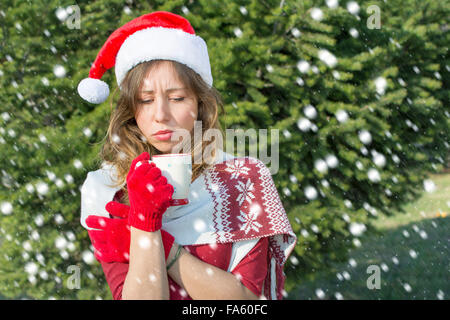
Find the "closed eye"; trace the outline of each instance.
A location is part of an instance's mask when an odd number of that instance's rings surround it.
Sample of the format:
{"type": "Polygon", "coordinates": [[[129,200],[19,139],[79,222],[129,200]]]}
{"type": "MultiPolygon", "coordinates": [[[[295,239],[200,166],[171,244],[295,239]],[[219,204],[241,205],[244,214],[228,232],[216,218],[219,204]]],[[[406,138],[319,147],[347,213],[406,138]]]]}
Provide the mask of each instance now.
{"type": "MultiPolygon", "coordinates": [[[[153,102],[153,99],[149,99],[147,100],[139,100],[139,103],[143,104],[147,104],[153,102]]],[[[174,98],[172,99],[178,102],[180,102],[184,100],[184,97],[180,97],[182,98],[174,98]]]]}

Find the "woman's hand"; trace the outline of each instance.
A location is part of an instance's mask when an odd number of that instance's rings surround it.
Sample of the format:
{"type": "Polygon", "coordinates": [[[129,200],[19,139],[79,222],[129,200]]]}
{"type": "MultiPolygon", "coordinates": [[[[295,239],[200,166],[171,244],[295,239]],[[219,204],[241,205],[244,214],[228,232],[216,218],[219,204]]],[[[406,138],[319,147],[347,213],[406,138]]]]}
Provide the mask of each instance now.
{"type": "Polygon", "coordinates": [[[118,218],[114,219],[93,215],[89,215],[86,220],[86,223],[88,227],[99,230],[88,230],[89,236],[94,247],[94,254],[97,260],[105,262],[129,262],[130,234],[130,228],[128,225],[128,219],[129,206],[116,202],[110,201],[105,207],[110,214],[118,218]]]}
{"type": "MultiPolygon", "coordinates": [[[[119,217],[114,219],[92,215],[88,216],[86,222],[87,226],[98,230],[88,230],[89,236],[94,247],[94,254],[97,260],[104,262],[129,262],[130,238],[130,228],[128,224],[128,219],[130,206],[113,201],[109,201],[104,208],[114,217],[119,217]]],[[[161,234],[166,261],[170,252],[174,242],[174,237],[169,233],[161,229],[161,234]]]]}
{"type": "Polygon", "coordinates": [[[148,232],[153,232],[161,229],[162,223],[162,216],[169,206],[174,190],[173,186],[167,183],[167,179],[161,175],[161,171],[153,162],[149,163],[145,161],[151,158],[147,152],[144,152],[133,160],[127,178],[127,186],[130,203],[130,209],[128,219],[129,226],[148,232]],[[141,165],[136,168],[137,162],[143,162],[141,165]]]}

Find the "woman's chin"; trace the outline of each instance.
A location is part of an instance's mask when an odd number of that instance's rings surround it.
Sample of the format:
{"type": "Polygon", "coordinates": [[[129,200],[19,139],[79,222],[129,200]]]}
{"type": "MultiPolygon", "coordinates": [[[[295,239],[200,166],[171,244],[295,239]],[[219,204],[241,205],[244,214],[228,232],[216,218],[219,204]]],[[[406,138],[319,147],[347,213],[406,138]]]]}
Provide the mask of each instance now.
{"type": "Polygon", "coordinates": [[[156,148],[156,149],[162,153],[167,154],[172,152],[174,145],[174,144],[169,141],[167,142],[160,142],[151,144],[156,148]]]}
{"type": "Polygon", "coordinates": [[[150,141],[150,142],[153,146],[154,147],[162,153],[166,154],[171,153],[184,153],[184,144],[181,142],[173,141],[167,140],[169,141],[150,141]],[[174,152],[175,149],[180,151],[174,152]]]}

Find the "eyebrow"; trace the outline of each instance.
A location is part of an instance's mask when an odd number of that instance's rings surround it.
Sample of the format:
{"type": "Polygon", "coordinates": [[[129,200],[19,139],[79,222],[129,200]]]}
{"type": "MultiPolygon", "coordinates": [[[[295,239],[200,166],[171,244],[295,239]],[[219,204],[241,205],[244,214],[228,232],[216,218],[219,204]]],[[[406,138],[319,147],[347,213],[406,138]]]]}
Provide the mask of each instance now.
{"type": "MultiPolygon", "coordinates": [[[[170,92],[175,91],[184,90],[187,88],[170,88],[166,90],[166,92],[170,92]]],[[[142,90],[142,93],[154,93],[154,90],[142,90]]]]}

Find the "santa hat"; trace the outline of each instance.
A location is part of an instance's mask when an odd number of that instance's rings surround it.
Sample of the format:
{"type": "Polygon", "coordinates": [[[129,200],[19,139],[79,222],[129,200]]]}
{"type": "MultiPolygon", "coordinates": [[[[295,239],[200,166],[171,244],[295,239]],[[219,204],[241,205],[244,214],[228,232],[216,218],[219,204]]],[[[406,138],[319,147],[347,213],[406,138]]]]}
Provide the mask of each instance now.
{"type": "Polygon", "coordinates": [[[199,74],[210,87],[213,83],[207,46],[204,40],[196,34],[188,20],[178,15],[169,12],[157,11],[137,18],[127,23],[112,33],[104,44],[91,67],[88,78],[83,79],[78,86],[78,93],[86,101],[98,104],[104,102],[109,94],[109,86],[100,79],[108,69],[115,67],[116,78],[119,88],[128,71],[140,63],[157,59],[172,60],[185,64],[199,74]]]}

